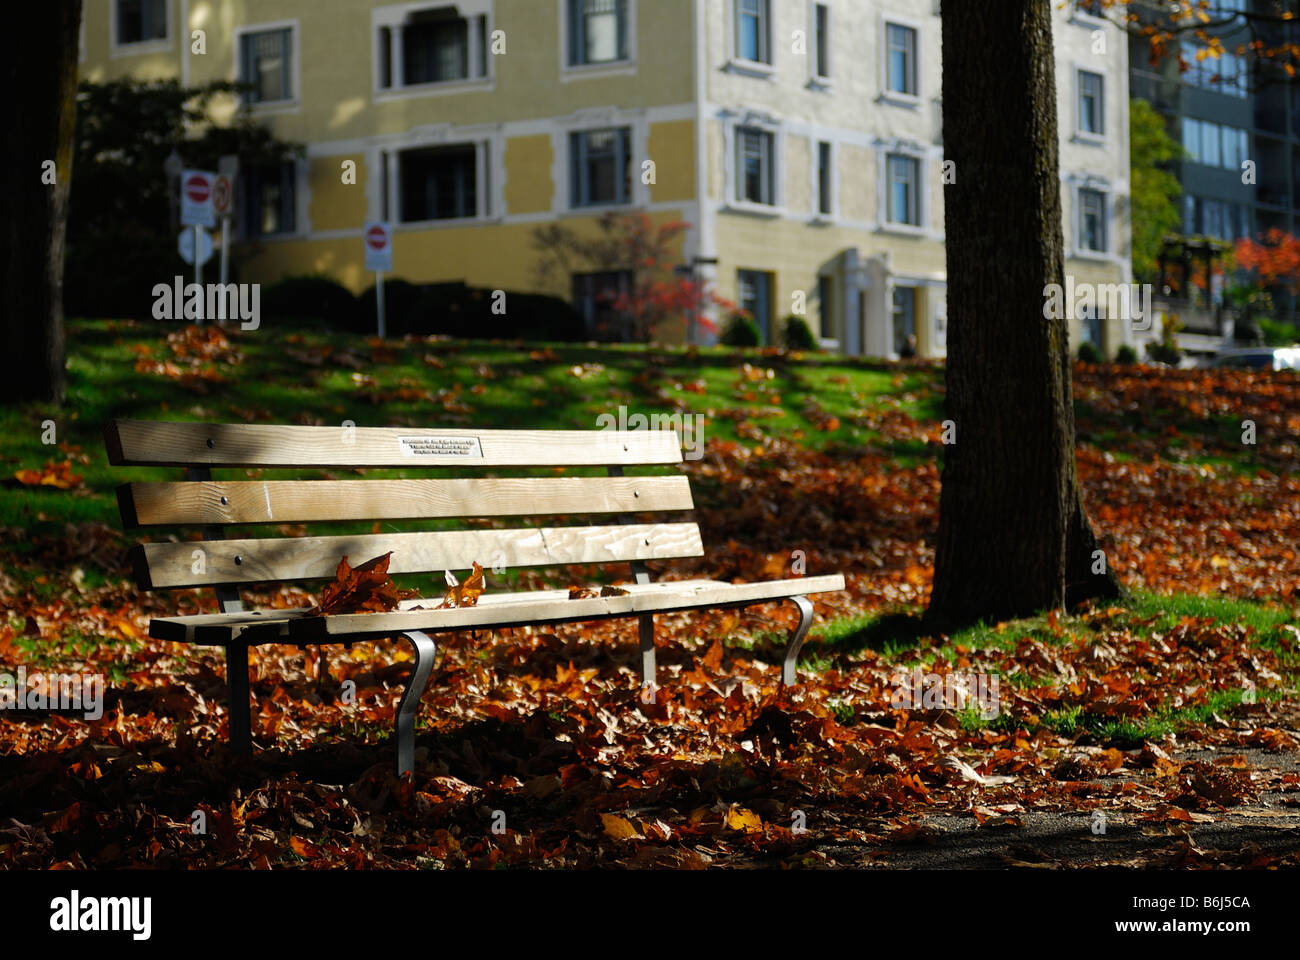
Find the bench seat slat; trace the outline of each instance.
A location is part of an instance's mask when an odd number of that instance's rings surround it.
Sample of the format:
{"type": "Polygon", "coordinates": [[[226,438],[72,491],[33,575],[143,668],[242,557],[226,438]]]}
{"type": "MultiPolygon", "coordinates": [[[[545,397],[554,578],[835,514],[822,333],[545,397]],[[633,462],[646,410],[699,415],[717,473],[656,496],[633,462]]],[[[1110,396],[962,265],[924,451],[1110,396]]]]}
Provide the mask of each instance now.
{"type": "Polygon", "coordinates": [[[688,479],[684,476],[658,477],[344,480],[334,481],[135,482],[119,486],[118,499],[127,526],[238,524],[480,517],[535,516],[681,510],[694,509],[688,479]]]}
{"type": "MultiPolygon", "coordinates": [[[[222,645],[240,638],[252,645],[288,640],[287,621],[308,615],[311,608],[303,607],[253,611],[154,618],[150,624],[150,636],[169,641],[216,645],[222,645]]],[[[537,600],[567,600],[569,591],[562,589],[483,594],[479,599],[479,605],[485,607],[537,600]]],[[[704,580],[688,580],[649,584],[625,584],[619,587],[633,593],[662,590],[667,587],[682,589],[703,585],[720,585],[722,581],[704,580]]],[[[409,610],[416,607],[432,608],[442,601],[442,597],[408,599],[400,603],[399,610],[409,610]]]]}
{"type": "Polygon", "coordinates": [[[297,468],[327,467],[354,468],[601,466],[664,465],[682,462],[680,438],[674,430],[611,431],[547,431],[386,428],[252,424],[220,424],[116,420],[105,424],[105,443],[111,465],[297,468]]]}
{"type": "Polygon", "coordinates": [[[138,544],[131,550],[138,583],[145,589],[324,579],[333,578],[341,556],[347,555],[354,566],[391,550],[390,575],[469,569],[474,561],[487,568],[500,563],[507,568],[599,564],[636,560],[644,561],[702,556],[703,548],[697,523],[662,523],[491,530],[470,530],[340,536],[197,541],[138,544]]]}
{"type": "Polygon", "coordinates": [[[749,605],[771,600],[844,590],[844,576],[837,574],[742,584],[706,583],[685,587],[671,582],[645,585],[651,589],[631,591],[625,596],[570,600],[566,598],[521,600],[504,603],[445,610],[404,610],[387,613],[353,614],[297,618],[289,623],[289,636],[296,642],[325,642],[332,638],[387,635],[413,630],[436,632],[616,618],[649,613],[749,605]]]}

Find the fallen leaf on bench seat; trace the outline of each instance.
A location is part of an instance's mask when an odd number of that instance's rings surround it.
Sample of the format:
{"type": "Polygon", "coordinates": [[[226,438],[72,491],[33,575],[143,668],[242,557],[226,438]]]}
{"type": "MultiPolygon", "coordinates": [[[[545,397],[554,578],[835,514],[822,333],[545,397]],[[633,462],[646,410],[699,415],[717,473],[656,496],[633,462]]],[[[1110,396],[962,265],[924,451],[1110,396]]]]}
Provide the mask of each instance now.
{"type": "Polygon", "coordinates": [[[570,586],[568,598],[572,600],[600,597],[626,596],[629,592],[625,589],[618,587],[606,585],[601,587],[598,592],[594,587],[586,587],[570,586]]]}
{"type": "Polygon", "coordinates": [[[471,574],[464,584],[460,584],[454,574],[447,570],[445,574],[449,589],[443,601],[436,609],[477,606],[478,597],[485,591],[485,581],[484,570],[476,560],[471,574]]]}
{"type": "Polygon", "coordinates": [[[419,591],[399,589],[388,576],[388,568],[392,551],[355,567],[350,566],[347,555],[342,557],[336,571],[336,580],[323,588],[319,605],[312,610],[310,615],[333,615],[366,612],[388,612],[397,608],[401,600],[416,596],[419,591]]]}

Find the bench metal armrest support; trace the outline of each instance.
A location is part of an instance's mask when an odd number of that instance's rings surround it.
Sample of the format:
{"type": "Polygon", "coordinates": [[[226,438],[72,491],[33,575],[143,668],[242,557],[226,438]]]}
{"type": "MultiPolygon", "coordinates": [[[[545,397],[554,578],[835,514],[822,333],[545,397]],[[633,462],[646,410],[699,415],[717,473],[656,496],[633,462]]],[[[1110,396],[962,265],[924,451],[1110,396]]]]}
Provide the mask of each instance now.
{"type": "Polygon", "coordinates": [[[399,778],[414,771],[414,756],[415,722],[420,702],[433,668],[437,650],[435,641],[422,631],[409,631],[402,635],[411,641],[415,649],[415,658],[412,672],[398,706],[396,721],[397,745],[396,771],[399,778]]]}
{"type": "Polygon", "coordinates": [[[782,686],[793,686],[796,682],[796,666],[798,655],[811,625],[813,617],[813,604],[805,595],[788,598],[795,604],[800,613],[800,618],[787,647],[784,659],[782,681],[782,686]]]}

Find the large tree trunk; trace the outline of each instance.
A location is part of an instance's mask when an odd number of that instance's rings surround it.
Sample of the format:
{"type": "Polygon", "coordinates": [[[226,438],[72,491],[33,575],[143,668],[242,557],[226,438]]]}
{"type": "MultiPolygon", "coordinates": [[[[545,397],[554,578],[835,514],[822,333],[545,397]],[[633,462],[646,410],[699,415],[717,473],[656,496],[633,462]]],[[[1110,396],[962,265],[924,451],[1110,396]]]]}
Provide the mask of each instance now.
{"type": "Polygon", "coordinates": [[[73,159],[81,0],[44,0],[16,5],[5,13],[9,21],[0,33],[0,54],[6,91],[5,149],[0,152],[0,223],[4,232],[3,290],[0,294],[0,322],[4,335],[4,349],[0,363],[0,401],[63,401],[65,385],[65,352],[62,294],[66,218],[73,159]],[[55,183],[48,183],[47,161],[54,161],[55,183]]]}
{"type": "Polygon", "coordinates": [[[1092,597],[1119,595],[1119,584],[1112,571],[1094,574],[1096,542],[1082,505],[1077,483],[1067,320],[1043,318],[1045,285],[1063,282],[1064,253],[1050,0],[999,0],[995,3],[942,0],[944,159],[956,162],[956,181],[945,189],[945,211],[949,319],[946,414],[955,424],[955,442],[945,447],[934,587],[927,616],[933,623],[953,626],[1025,615],[1092,597]]]}

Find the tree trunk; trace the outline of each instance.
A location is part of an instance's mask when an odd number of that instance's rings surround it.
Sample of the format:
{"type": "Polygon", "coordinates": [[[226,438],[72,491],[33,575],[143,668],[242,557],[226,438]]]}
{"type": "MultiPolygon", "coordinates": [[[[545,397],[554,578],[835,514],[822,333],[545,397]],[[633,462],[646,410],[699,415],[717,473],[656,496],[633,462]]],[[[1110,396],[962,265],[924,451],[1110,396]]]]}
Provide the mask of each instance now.
{"type": "Polygon", "coordinates": [[[0,45],[9,114],[5,127],[5,147],[0,160],[0,223],[4,232],[0,323],[4,333],[0,402],[44,401],[62,403],[65,386],[65,349],[62,296],[65,233],[74,144],[81,0],[43,0],[13,6],[0,45]]]}
{"type": "Polygon", "coordinates": [[[936,625],[955,626],[1027,615],[1091,597],[1120,595],[1114,572],[1094,573],[1096,541],[1082,505],[1077,482],[1067,319],[1044,319],[1045,286],[1063,282],[1064,256],[1051,12],[1052,0],[1001,0],[993,4],[942,0],[944,159],[955,162],[955,182],[945,188],[945,218],[949,319],[946,415],[955,425],[955,442],[945,446],[934,586],[927,618],[936,625]]]}

